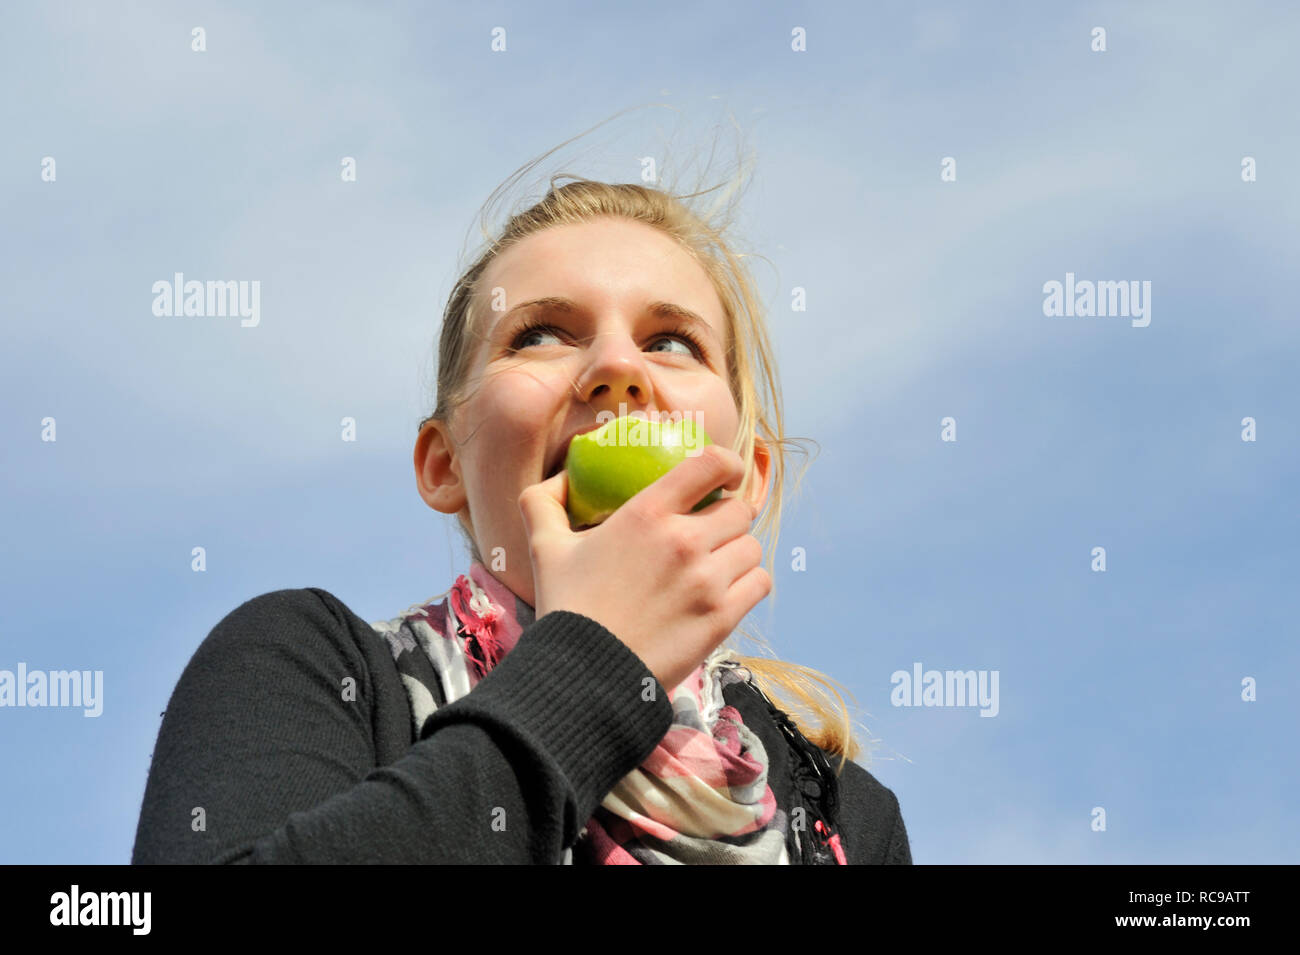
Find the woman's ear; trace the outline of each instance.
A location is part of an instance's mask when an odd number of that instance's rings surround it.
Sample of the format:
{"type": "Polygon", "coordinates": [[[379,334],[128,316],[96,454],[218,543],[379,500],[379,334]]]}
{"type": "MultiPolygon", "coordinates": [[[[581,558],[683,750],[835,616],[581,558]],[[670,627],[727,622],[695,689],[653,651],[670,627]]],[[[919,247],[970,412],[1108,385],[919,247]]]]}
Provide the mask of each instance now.
{"type": "Polygon", "coordinates": [[[772,457],[769,447],[756,435],[753,450],[755,478],[747,499],[755,508],[761,512],[766,502],[770,488],[772,476],[772,457]]]}
{"type": "Polygon", "coordinates": [[[460,473],[459,462],[446,423],[438,420],[429,420],[422,427],[416,441],[414,452],[414,463],[418,490],[423,500],[432,508],[445,514],[458,514],[466,504],[466,495],[460,473]]]}

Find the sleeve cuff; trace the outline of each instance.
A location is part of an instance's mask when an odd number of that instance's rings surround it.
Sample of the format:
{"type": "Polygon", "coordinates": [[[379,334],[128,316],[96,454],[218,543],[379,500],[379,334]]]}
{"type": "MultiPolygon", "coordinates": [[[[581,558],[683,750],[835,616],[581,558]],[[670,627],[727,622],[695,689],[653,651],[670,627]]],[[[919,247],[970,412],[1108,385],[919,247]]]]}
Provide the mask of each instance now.
{"type": "Polygon", "coordinates": [[[572,840],[611,789],[653,751],[672,725],[673,711],[667,692],[638,655],[596,620],[575,612],[555,610],[525,629],[514,649],[465,696],[451,707],[493,714],[535,750],[548,756],[567,780],[574,794],[572,840]]]}

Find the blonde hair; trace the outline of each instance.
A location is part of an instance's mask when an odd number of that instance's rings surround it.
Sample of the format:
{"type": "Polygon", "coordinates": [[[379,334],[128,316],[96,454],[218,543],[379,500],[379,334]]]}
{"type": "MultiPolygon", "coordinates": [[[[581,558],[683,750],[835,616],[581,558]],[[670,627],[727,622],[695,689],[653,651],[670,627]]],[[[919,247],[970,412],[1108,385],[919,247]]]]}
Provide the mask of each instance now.
{"type": "MultiPolygon", "coordinates": [[[[476,386],[471,378],[479,335],[481,279],[492,259],[527,237],[555,226],[584,223],[600,217],[615,217],[649,224],[675,240],[706,271],[721,301],[728,325],[728,384],[740,414],[735,450],[750,465],[737,496],[748,495],[757,477],[754,462],[756,439],[761,439],[770,458],[770,493],[753,532],[764,544],[765,566],[772,577],[787,471],[786,450],[800,440],[785,436],[776,364],[753,281],[740,255],[734,253],[722,237],[730,218],[729,209],[722,224],[689,208],[685,201],[713,190],[680,195],[638,184],[602,182],[561,173],[552,176],[545,198],[509,219],[493,240],[486,226],[486,213],[497,196],[550,152],[522,167],[495,191],[484,207],[483,237],[489,242],[455,284],[444,313],[438,350],[436,407],[420,424],[421,431],[429,421],[447,422],[476,386]]],[[[808,739],[829,754],[841,756],[838,770],[861,753],[847,708],[834,680],[812,668],[781,661],[760,636],[738,625],[736,631],[773,656],[735,654],[761,688],[797,724],[808,739]],[[818,723],[806,729],[812,716],[818,723]]],[[[475,561],[484,562],[462,516],[458,523],[475,561]]]]}

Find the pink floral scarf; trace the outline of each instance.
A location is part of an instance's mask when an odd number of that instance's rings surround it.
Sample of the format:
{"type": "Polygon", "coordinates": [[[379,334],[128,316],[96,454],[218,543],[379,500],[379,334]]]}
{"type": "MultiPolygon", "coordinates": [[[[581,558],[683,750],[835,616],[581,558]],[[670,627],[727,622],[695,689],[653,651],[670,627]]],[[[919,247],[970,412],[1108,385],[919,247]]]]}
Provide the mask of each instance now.
{"type": "MultiPolygon", "coordinates": [[[[654,751],[608,793],[562,861],[566,864],[790,864],[787,842],[791,819],[779,808],[768,778],[769,757],[759,736],[745,726],[738,710],[724,701],[723,687],[752,678],[729,648],[721,647],[669,694],[674,714],[672,725],[654,751]]],[[[534,621],[533,609],[497,579],[478,561],[472,562],[469,575],[460,575],[443,600],[417,605],[394,619],[371,625],[388,639],[411,705],[414,739],[438,704],[438,696],[449,703],[464,696],[514,648],[524,630],[534,621]],[[421,674],[429,671],[407,655],[417,653],[431,661],[439,683],[438,694],[421,674]]],[[[827,862],[845,864],[837,836],[822,839],[827,862]]],[[[819,819],[817,832],[829,833],[819,819]]]]}

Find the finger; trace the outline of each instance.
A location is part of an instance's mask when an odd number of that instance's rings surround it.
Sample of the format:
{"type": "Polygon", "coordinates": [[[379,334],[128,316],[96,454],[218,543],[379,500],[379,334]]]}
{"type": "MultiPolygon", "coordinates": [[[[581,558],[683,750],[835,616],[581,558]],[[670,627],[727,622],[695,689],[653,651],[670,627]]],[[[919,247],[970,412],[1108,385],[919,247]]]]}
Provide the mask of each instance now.
{"type": "Polygon", "coordinates": [[[689,456],[639,494],[647,496],[642,506],[649,504],[668,513],[685,514],[716,488],[737,490],[744,479],[744,465],[739,455],[727,448],[716,445],[708,445],[697,455],[689,456]]]}
{"type": "Polygon", "coordinates": [[[763,566],[756,566],[734,582],[726,597],[734,617],[733,630],[740,620],[770,593],[772,588],[772,579],[763,566]]]}
{"type": "Polygon", "coordinates": [[[561,527],[569,530],[569,521],[566,509],[567,499],[567,471],[562,469],[549,479],[527,487],[520,495],[517,502],[523,519],[526,534],[530,539],[534,534],[549,532],[561,527]]]}
{"type": "Polygon", "coordinates": [[[692,515],[692,519],[703,518],[699,523],[701,538],[711,552],[749,532],[756,517],[756,511],[746,500],[736,497],[728,497],[716,501],[692,515]]]}
{"type": "Polygon", "coordinates": [[[762,545],[754,536],[746,534],[728,542],[720,547],[710,555],[710,567],[717,575],[716,579],[725,580],[729,587],[735,586],[736,582],[742,579],[752,570],[762,564],[762,545]]]}
{"type": "Polygon", "coordinates": [[[754,566],[733,583],[727,592],[718,617],[720,623],[729,633],[734,631],[744,617],[749,613],[770,593],[772,584],[770,576],[762,566],[754,566]]]}

